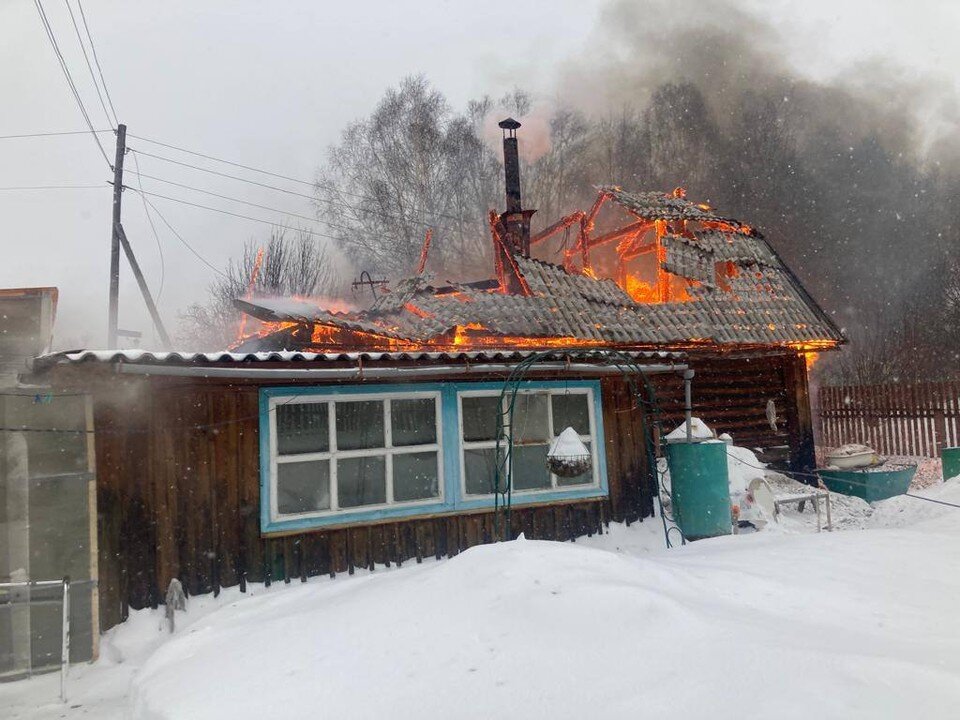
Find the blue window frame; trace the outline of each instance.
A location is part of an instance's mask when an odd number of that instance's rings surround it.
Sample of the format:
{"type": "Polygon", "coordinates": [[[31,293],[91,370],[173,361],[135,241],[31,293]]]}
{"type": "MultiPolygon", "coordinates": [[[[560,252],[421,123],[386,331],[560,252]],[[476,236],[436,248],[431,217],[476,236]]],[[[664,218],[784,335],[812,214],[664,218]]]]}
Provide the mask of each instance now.
{"type": "MultiPolygon", "coordinates": [[[[495,504],[489,486],[496,405],[502,386],[501,382],[469,382],[262,388],[260,394],[261,530],[268,533],[362,523],[385,519],[482,509],[495,504]]],[[[607,483],[599,381],[593,380],[528,381],[521,384],[514,412],[514,501],[516,505],[607,496],[607,483]],[[568,424],[575,427],[594,457],[591,471],[578,478],[566,479],[551,475],[543,462],[548,442],[568,424]]]]}

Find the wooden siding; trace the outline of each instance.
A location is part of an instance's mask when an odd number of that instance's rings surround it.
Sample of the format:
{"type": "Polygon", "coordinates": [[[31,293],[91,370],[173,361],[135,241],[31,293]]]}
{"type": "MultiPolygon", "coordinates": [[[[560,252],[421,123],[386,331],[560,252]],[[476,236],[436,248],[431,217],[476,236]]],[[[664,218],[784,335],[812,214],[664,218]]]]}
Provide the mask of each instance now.
{"type": "MultiPolygon", "coordinates": [[[[98,475],[100,618],[104,630],[127,618],[129,608],[156,607],[171,578],[178,577],[191,596],[251,582],[288,582],[382,565],[455,555],[468,547],[493,540],[493,512],[487,510],[455,515],[416,518],[266,537],[260,535],[258,386],[252,383],[156,377],[150,379],[118,380],[96,395],[95,414],[98,475]]],[[[647,479],[646,428],[622,377],[606,376],[601,381],[609,498],[513,508],[512,532],[536,539],[569,540],[599,532],[609,520],[633,522],[652,514],[654,489],[647,479]]],[[[784,446],[801,431],[795,393],[787,387],[796,356],[777,356],[759,360],[704,358],[690,364],[698,369],[694,384],[695,413],[720,431],[730,431],[740,443],[784,446]],[[781,419],[776,432],[771,431],[764,412],[769,397],[776,399],[781,419]]],[[[674,375],[654,375],[665,430],[683,421],[682,381],[674,375]]]]}

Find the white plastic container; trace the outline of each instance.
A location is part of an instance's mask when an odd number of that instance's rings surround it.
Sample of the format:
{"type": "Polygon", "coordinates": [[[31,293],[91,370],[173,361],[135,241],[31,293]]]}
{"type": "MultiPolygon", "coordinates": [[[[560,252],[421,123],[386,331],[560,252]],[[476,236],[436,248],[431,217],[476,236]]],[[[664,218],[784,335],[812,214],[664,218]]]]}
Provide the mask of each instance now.
{"type": "Polygon", "coordinates": [[[850,454],[831,454],[826,457],[828,465],[841,469],[852,469],[866,467],[879,463],[880,459],[876,452],[872,450],[868,450],[850,454]]]}

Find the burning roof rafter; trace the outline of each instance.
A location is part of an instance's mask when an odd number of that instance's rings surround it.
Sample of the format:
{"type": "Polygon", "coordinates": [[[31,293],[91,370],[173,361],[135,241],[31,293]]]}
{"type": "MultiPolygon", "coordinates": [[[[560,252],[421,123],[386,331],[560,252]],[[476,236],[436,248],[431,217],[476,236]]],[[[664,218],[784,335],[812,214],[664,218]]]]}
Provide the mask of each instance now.
{"type": "Polygon", "coordinates": [[[503,131],[506,210],[489,212],[489,229],[494,261],[493,278],[474,283],[449,283],[437,289],[425,270],[432,234],[425,236],[415,276],[398,281],[365,311],[335,312],[312,303],[247,299],[236,301],[241,311],[262,321],[260,329],[237,345],[237,349],[356,350],[416,350],[426,348],[569,348],[607,346],[649,348],[781,346],[813,351],[841,343],[844,337],[758,232],[737,220],[717,214],[708,204],[689,201],[684,190],[630,193],[616,186],[601,186],[589,210],[575,210],[531,236],[530,221],[536,211],[522,207],[516,120],[508,119],[499,124],[503,131]],[[560,264],[531,257],[531,247],[544,248],[545,240],[578,225],[573,247],[565,241],[560,264]],[[627,221],[599,223],[602,209],[614,206],[627,215],[627,221]]]}
{"type": "Polygon", "coordinates": [[[508,229],[503,216],[490,211],[490,231],[495,253],[494,279],[477,283],[449,283],[438,289],[422,271],[424,252],[416,276],[397,282],[365,312],[329,312],[305,302],[293,308],[287,300],[277,306],[269,300],[237,300],[238,308],[264,323],[254,336],[236,346],[245,350],[275,347],[318,350],[355,349],[409,351],[426,348],[507,347],[529,348],[618,346],[639,348],[709,346],[784,346],[808,350],[835,346],[843,338],[756,230],[734,219],[718,215],[709,206],[688,201],[681,193],[628,193],[616,187],[603,187],[590,210],[572,212],[528,239],[531,247],[578,224],[577,243],[563,250],[562,265],[532,258],[518,248],[516,227],[508,229]],[[636,220],[595,235],[594,230],[601,208],[613,203],[636,220]],[[654,270],[647,281],[632,265],[641,259],[654,270]]]}

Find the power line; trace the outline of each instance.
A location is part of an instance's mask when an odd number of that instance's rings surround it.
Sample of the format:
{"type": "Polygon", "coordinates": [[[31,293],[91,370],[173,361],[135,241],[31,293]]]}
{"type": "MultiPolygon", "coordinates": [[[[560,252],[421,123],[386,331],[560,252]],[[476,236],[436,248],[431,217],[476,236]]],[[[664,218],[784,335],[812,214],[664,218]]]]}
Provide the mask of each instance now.
{"type": "MultiPolygon", "coordinates": [[[[428,227],[443,227],[436,224],[411,219],[403,215],[391,215],[365,208],[360,208],[346,203],[296,192],[248,179],[243,177],[217,171],[141,150],[132,149],[132,151],[158,160],[231,179],[307,198],[313,200],[380,216],[394,218],[428,227]]],[[[313,183],[234,162],[138,136],[131,133],[130,136],[165,147],[255,172],[314,187],[321,186],[343,195],[372,203],[379,202],[376,198],[317,183],[313,183]]],[[[473,218],[463,218],[445,213],[437,213],[437,217],[441,217],[456,221],[465,220],[472,223],[473,218]]]]}
{"type": "Polygon", "coordinates": [[[141,194],[143,199],[157,214],[166,226],[190,252],[200,260],[204,264],[212,270],[226,279],[231,280],[230,276],[223,272],[211,263],[188,243],[174,227],[169,222],[156,206],[149,200],[145,196],[141,194]]]}
{"type": "Polygon", "coordinates": [[[341,240],[338,237],[322,233],[305,228],[299,228],[286,225],[273,221],[241,214],[172,197],[148,191],[139,191],[135,188],[130,188],[137,192],[143,192],[144,195],[160,198],[197,208],[219,213],[238,218],[249,220],[271,226],[289,230],[296,232],[301,232],[313,236],[321,237],[333,240],[341,240]]]}
{"type": "MultiPolygon", "coordinates": [[[[221,173],[203,168],[154,155],[131,148],[131,152],[144,155],[179,165],[243,182],[310,200],[318,200],[315,196],[290,190],[282,187],[262,183],[238,176],[221,173]]],[[[163,182],[172,182],[161,178],[144,174],[143,177],[145,177],[163,182]]],[[[344,204],[343,207],[357,209],[352,206],[344,204]]]]}
{"type": "MultiPolygon", "coordinates": [[[[280,174],[265,170],[260,169],[247,165],[209,155],[170,144],[165,143],[130,133],[131,137],[164,147],[236,167],[301,184],[314,188],[315,183],[297,178],[280,174]]],[[[160,159],[166,159],[158,156],[151,156],[160,159]]],[[[141,151],[147,156],[149,153],[141,151]]]]}
{"type": "Polygon", "coordinates": [[[95,75],[84,43],[71,5],[69,0],[63,0],[68,10],[84,59],[92,80],[101,106],[108,123],[115,125],[115,120],[112,121],[95,75]]]}
{"type": "MultiPolygon", "coordinates": [[[[906,492],[903,496],[956,508],[960,508],[960,504],[952,503],[906,492]]],[[[773,470],[773,472],[788,476],[792,476],[813,478],[822,482],[821,476],[815,473],[785,470],[773,470]]],[[[770,468],[754,465],[747,462],[736,456],[727,449],[726,454],[730,457],[747,466],[759,470],[766,471],[770,468]]],[[[850,479],[844,479],[843,482],[862,487],[868,487],[868,483],[850,479]]]]}
{"type": "MultiPolygon", "coordinates": [[[[306,194],[236,176],[211,171],[191,165],[186,166],[237,180],[261,187],[314,201],[318,200],[330,204],[347,209],[387,218],[406,220],[408,219],[403,217],[365,208],[361,208],[345,203],[319,198],[306,194]]],[[[142,173],[135,173],[142,177],[150,179],[203,193],[241,202],[245,202],[232,197],[218,195],[210,191],[175,182],[164,178],[142,173]]],[[[355,229],[336,225],[325,220],[311,217],[306,219],[318,222],[350,232],[355,229]]],[[[450,227],[445,225],[416,222],[428,228],[454,231],[450,227]]],[[[137,150],[131,149],[134,154],[147,154],[137,150]]],[[[355,214],[352,219],[361,220],[355,214]]],[[[275,209],[278,212],[287,212],[275,209]]],[[[178,162],[170,160],[169,162],[178,162]]]]}
{"type": "Polygon", "coordinates": [[[165,263],[161,241],[158,234],[152,217],[147,206],[147,202],[146,198],[142,193],[142,183],[141,176],[139,172],[139,161],[134,153],[133,158],[137,168],[137,173],[138,185],[141,192],[140,196],[148,222],[157,245],[161,266],[159,286],[156,299],[158,303],[163,290],[165,279],[165,263]]]}
{"type": "Polygon", "coordinates": [[[213,192],[205,189],[199,188],[154,176],[137,172],[132,172],[140,178],[144,177],[185,189],[201,193],[222,199],[250,206],[261,209],[307,220],[311,222],[318,222],[330,227],[343,230],[350,233],[353,229],[347,227],[335,224],[325,220],[280,209],[213,192]]]}
{"type": "MultiPolygon", "coordinates": [[[[400,215],[391,215],[327,199],[312,196],[252,180],[243,177],[206,168],[136,149],[131,148],[132,152],[173,164],[210,174],[270,189],[313,200],[356,211],[372,213],[384,217],[392,217],[428,227],[441,227],[428,223],[412,220],[400,215]]],[[[349,195],[363,199],[368,199],[363,196],[344,192],[345,195],[349,195]]]]}
{"type": "MultiPolygon", "coordinates": [[[[88,134],[90,130],[81,130],[77,131],[49,132],[31,133],[4,135],[0,135],[0,140],[11,139],[35,138],[61,136],[82,135],[88,134]]],[[[105,130],[94,130],[95,133],[113,133],[113,129],[105,130]]]]}
{"type": "Polygon", "coordinates": [[[80,12],[85,31],[89,41],[95,64],[99,74],[102,86],[112,113],[114,126],[118,125],[117,116],[103,73],[98,57],[93,39],[86,18],[82,5],[81,0],[77,0],[77,4],[80,12]]]}
{"type": "Polygon", "coordinates": [[[34,0],[49,41],[50,41],[71,91],[90,132],[107,164],[112,170],[112,165],[95,130],[62,54],[53,31],[40,0],[34,0]]]}
{"type": "Polygon", "coordinates": [[[100,189],[106,186],[101,184],[95,185],[52,185],[30,186],[14,186],[0,187],[0,191],[22,191],[45,190],[76,189],[100,189]]]}

